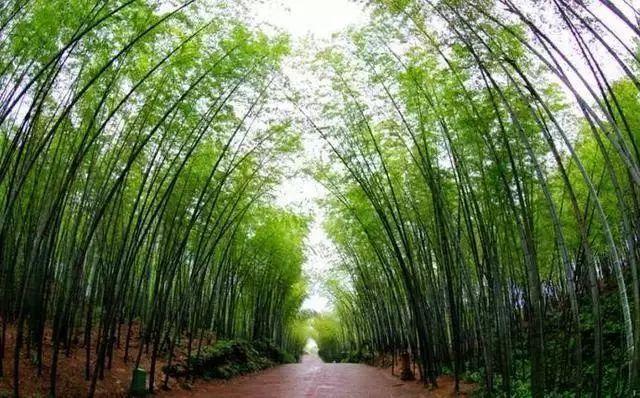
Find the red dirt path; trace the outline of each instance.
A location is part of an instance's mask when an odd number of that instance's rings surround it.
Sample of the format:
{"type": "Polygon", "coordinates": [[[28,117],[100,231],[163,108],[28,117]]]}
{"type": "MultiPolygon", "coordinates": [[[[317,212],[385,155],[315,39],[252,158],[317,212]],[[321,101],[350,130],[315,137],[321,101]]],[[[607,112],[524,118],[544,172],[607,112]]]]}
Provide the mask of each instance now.
{"type": "MultiPolygon", "coordinates": [[[[403,382],[389,374],[389,369],[383,369],[360,364],[341,364],[323,363],[317,357],[305,356],[301,363],[280,366],[257,373],[236,378],[226,382],[196,382],[192,391],[176,390],[159,393],[162,397],[197,398],[215,397],[236,398],[378,398],[416,398],[421,397],[430,398],[449,397],[453,396],[453,379],[446,377],[440,377],[438,390],[429,390],[418,382],[403,382]]],[[[472,385],[461,383],[461,396],[467,396],[473,389],[472,385]]]]}

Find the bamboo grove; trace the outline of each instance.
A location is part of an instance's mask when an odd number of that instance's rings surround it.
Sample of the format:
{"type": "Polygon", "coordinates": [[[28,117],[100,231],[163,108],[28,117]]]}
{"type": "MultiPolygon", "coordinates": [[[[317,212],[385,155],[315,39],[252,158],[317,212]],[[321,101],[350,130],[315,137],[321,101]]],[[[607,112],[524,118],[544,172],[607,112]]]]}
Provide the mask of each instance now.
{"type": "Polygon", "coordinates": [[[323,138],[332,156],[315,173],[331,193],[327,229],[338,247],[340,261],[325,284],[333,299],[336,319],[323,318],[318,342],[329,341],[326,351],[393,355],[397,352],[411,352],[425,383],[436,386],[439,374],[452,372],[457,384],[462,377],[475,379],[488,396],[632,396],[640,390],[640,287],[638,279],[640,210],[638,198],[640,117],[639,11],[628,2],[552,0],[536,1],[481,1],[384,0],[369,2],[376,16],[370,27],[344,35],[337,45],[320,53],[316,62],[318,79],[330,82],[317,90],[323,101],[297,101],[309,127],[323,138]]]}
{"type": "Polygon", "coordinates": [[[159,354],[171,361],[176,344],[187,344],[189,355],[200,350],[204,335],[214,333],[220,338],[269,339],[292,353],[300,352],[304,339],[292,329],[305,293],[302,244],[307,228],[307,218],[271,205],[272,192],[285,172],[277,165],[299,146],[299,138],[292,132],[285,117],[274,117],[272,89],[279,63],[289,50],[286,37],[257,34],[242,24],[240,14],[222,2],[185,2],[178,4],[131,0],[7,0],[0,2],[0,375],[11,374],[14,395],[20,395],[21,358],[30,358],[50,381],[50,396],[56,395],[57,365],[77,342],[83,347],[88,396],[94,396],[97,383],[111,366],[115,347],[124,348],[124,360],[137,365],[144,351],[152,356],[148,389],[153,392],[159,354]],[[132,340],[143,341],[134,350],[132,340]]]}
{"type": "Polygon", "coordinates": [[[171,364],[183,348],[189,357],[200,353],[210,334],[219,338],[268,339],[288,353],[300,353],[308,333],[315,334],[322,352],[357,360],[409,351],[424,383],[435,386],[441,373],[475,380],[487,396],[633,396],[640,391],[639,185],[640,181],[640,10],[627,0],[370,0],[361,5],[373,15],[369,26],[344,33],[312,60],[313,87],[293,88],[280,67],[291,51],[288,36],[263,34],[246,19],[250,2],[119,0],[0,0],[0,377],[10,374],[14,396],[20,396],[22,364],[29,360],[48,381],[51,396],[58,394],[58,363],[82,346],[83,373],[91,397],[118,354],[135,367],[150,356],[148,389],[153,392],[160,362],[171,364]],[[274,204],[274,191],[286,178],[288,160],[302,148],[300,129],[321,138],[331,157],[314,168],[314,177],[328,189],[326,229],[338,248],[339,262],[324,282],[333,299],[334,313],[315,317],[298,312],[307,293],[302,268],[309,218],[274,204]]]}

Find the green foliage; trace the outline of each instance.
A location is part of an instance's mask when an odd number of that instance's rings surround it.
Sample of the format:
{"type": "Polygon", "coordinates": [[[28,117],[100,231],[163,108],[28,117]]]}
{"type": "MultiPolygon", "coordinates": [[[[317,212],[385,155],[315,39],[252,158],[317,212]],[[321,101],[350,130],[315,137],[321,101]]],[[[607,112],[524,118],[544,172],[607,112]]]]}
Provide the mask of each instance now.
{"type": "Polygon", "coordinates": [[[318,315],[311,320],[312,326],[314,333],[313,338],[318,345],[318,354],[323,361],[328,362],[342,362],[344,346],[342,345],[340,325],[337,319],[329,315],[318,315]]]}
{"type": "Polygon", "coordinates": [[[332,192],[325,229],[337,245],[340,259],[324,283],[333,298],[334,314],[330,320],[320,320],[319,347],[331,361],[364,351],[388,355],[409,350],[417,358],[427,382],[435,384],[437,375],[446,370],[459,379],[466,375],[484,386],[487,395],[533,396],[585,394],[619,396],[637,393],[640,367],[640,300],[638,234],[640,159],[637,142],[640,101],[636,59],[631,54],[637,43],[596,28],[606,26],[599,11],[586,4],[550,3],[551,20],[524,5],[489,1],[373,1],[377,19],[370,26],[342,37],[339,43],[319,53],[316,67],[330,84],[320,101],[307,103],[323,120],[313,124],[333,156],[317,168],[316,176],[332,192]],[[568,36],[581,51],[574,53],[556,46],[558,31],[568,36]],[[626,71],[621,77],[603,71],[614,63],[626,71]],[[614,41],[628,46],[625,52],[607,45],[614,41]],[[592,43],[607,55],[600,58],[592,43]]]}
{"type": "Polygon", "coordinates": [[[268,340],[259,340],[252,342],[248,342],[241,340],[220,340],[213,345],[204,347],[199,355],[188,358],[185,364],[174,365],[163,368],[163,372],[175,377],[202,377],[206,379],[228,379],[236,376],[261,370],[278,364],[291,363],[292,356],[285,352],[268,340]]]}
{"type": "MultiPolygon", "coordinates": [[[[177,342],[187,340],[190,351],[197,336],[212,332],[229,339],[266,339],[298,356],[302,350],[296,330],[297,313],[305,295],[306,284],[301,269],[307,220],[298,214],[272,206],[272,193],[287,171],[279,167],[300,149],[300,138],[285,114],[273,110],[281,100],[269,88],[278,77],[279,64],[289,51],[289,39],[283,35],[267,35],[243,24],[241,14],[227,11],[226,2],[210,4],[205,13],[198,1],[175,4],[146,1],[10,1],[0,5],[0,80],[2,87],[0,110],[0,319],[19,325],[16,347],[0,346],[0,351],[11,348],[19,358],[27,341],[33,349],[35,365],[44,366],[44,335],[53,336],[50,393],[56,395],[58,353],[76,330],[83,330],[85,345],[90,346],[94,335],[102,336],[96,350],[85,350],[85,377],[89,382],[88,396],[94,396],[99,377],[112,356],[116,325],[126,325],[126,359],[137,358],[132,347],[133,324],[140,325],[142,344],[153,348],[148,389],[154,391],[154,372],[161,345],[169,344],[171,361],[177,342]]],[[[15,396],[20,394],[20,371],[14,373],[15,396]]]]}
{"type": "MultiPolygon", "coordinates": [[[[88,348],[101,336],[97,350],[86,350],[85,371],[91,397],[112,353],[116,330],[128,324],[126,347],[129,359],[133,324],[140,325],[142,343],[153,353],[149,389],[153,391],[158,352],[167,345],[172,358],[177,343],[187,338],[191,366],[204,376],[227,377],[300,356],[311,324],[322,356],[329,361],[368,361],[371,355],[411,351],[431,384],[443,370],[482,383],[487,395],[534,396],[577,394],[632,396],[640,387],[640,200],[640,111],[637,36],[627,4],[553,1],[378,0],[366,2],[374,10],[372,26],[340,36],[313,61],[319,92],[292,93],[278,69],[290,50],[289,37],[258,32],[240,21],[246,16],[230,2],[163,4],[154,1],[8,0],[0,8],[0,319],[18,326],[15,340],[14,357],[21,358],[25,344],[36,348],[32,361],[41,368],[49,357],[51,395],[56,395],[56,359],[80,329],[88,348]],[[281,166],[303,147],[299,132],[312,128],[332,153],[317,166],[316,177],[333,195],[325,202],[328,234],[335,241],[340,259],[326,279],[326,289],[333,297],[333,313],[313,318],[299,313],[308,285],[302,271],[309,218],[272,205],[274,189],[291,170],[281,166]],[[311,126],[298,126],[282,104],[292,98],[311,126]],[[192,343],[209,332],[226,339],[202,352],[192,343]],[[42,355],[45,336],[52,336],[52,356],[42,355]]],[[[20,371],[14,373],[14,395],[20,395],[20,371]]]]}

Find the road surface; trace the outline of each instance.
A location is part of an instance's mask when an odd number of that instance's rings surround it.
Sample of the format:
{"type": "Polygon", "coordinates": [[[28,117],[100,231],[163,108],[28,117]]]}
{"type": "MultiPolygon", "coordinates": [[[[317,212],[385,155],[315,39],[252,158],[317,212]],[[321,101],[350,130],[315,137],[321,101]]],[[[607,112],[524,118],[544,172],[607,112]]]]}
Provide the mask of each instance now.
{"type": "Polygon", "coordinates": [[[280,366],[257,373],[236,378],[224,383],[197,383],[192,391],[179,393],[179,397],[214,398],[368,398],[430,398],[451,396],[451,383],[436,391],[430,391],[415,381],[406,383],[390,375],[390,371],[360,364],[342,364],[324,363],[316,356],[305,356],[301,363],[280,366]]]}

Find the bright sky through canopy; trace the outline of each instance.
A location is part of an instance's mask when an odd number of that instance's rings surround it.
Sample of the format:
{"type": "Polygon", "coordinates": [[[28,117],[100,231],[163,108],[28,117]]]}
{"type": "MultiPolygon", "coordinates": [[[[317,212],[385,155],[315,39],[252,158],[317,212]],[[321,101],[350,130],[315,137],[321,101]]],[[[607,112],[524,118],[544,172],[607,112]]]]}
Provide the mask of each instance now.
{"type": "Polygon", "coordinates": [[[273,0],[257,5],[257,14],[258,18],[291,34],[294,40],[310,33],[316,38],[327,39],[334,33],[340,31],[351,25],[363,23],[367,20],[367,15],[363,9],[363,5],[349,0],[273,0]]]}
{"type": "MultiPolygon", "coordinates": [[[[310,35],[312,40],[329,40],[333,33],[340,32],[351,26],[366,24],[368,16],[363,5],[350,0],[272,0],[255,6],[257,22],[262,25],[272,26],[291,35],[292,45],[296,47],[296,41],[303,39],[310,35]]],[[[311,288],[307,299],[302,308],[325,312],[328,308],[328,299],[318,290],[317,279],[328,270],[334,253],[332,244],[322,227],[325,216],[316,202],[327,195],[321,185],[308,176],[302,176],[285,180],[279,190],[277,200],[280,204],[299,208],[313,216],[310,233],[306,240],[306,256],[305,271],[310,277],[311,288]]],[[[316,137],[305,137],[305,157],[312,157],[317,154],[320,143],[316,137]]],[[[304,75],[305,71],[287,68],[287,73],[304,75]]]]}

